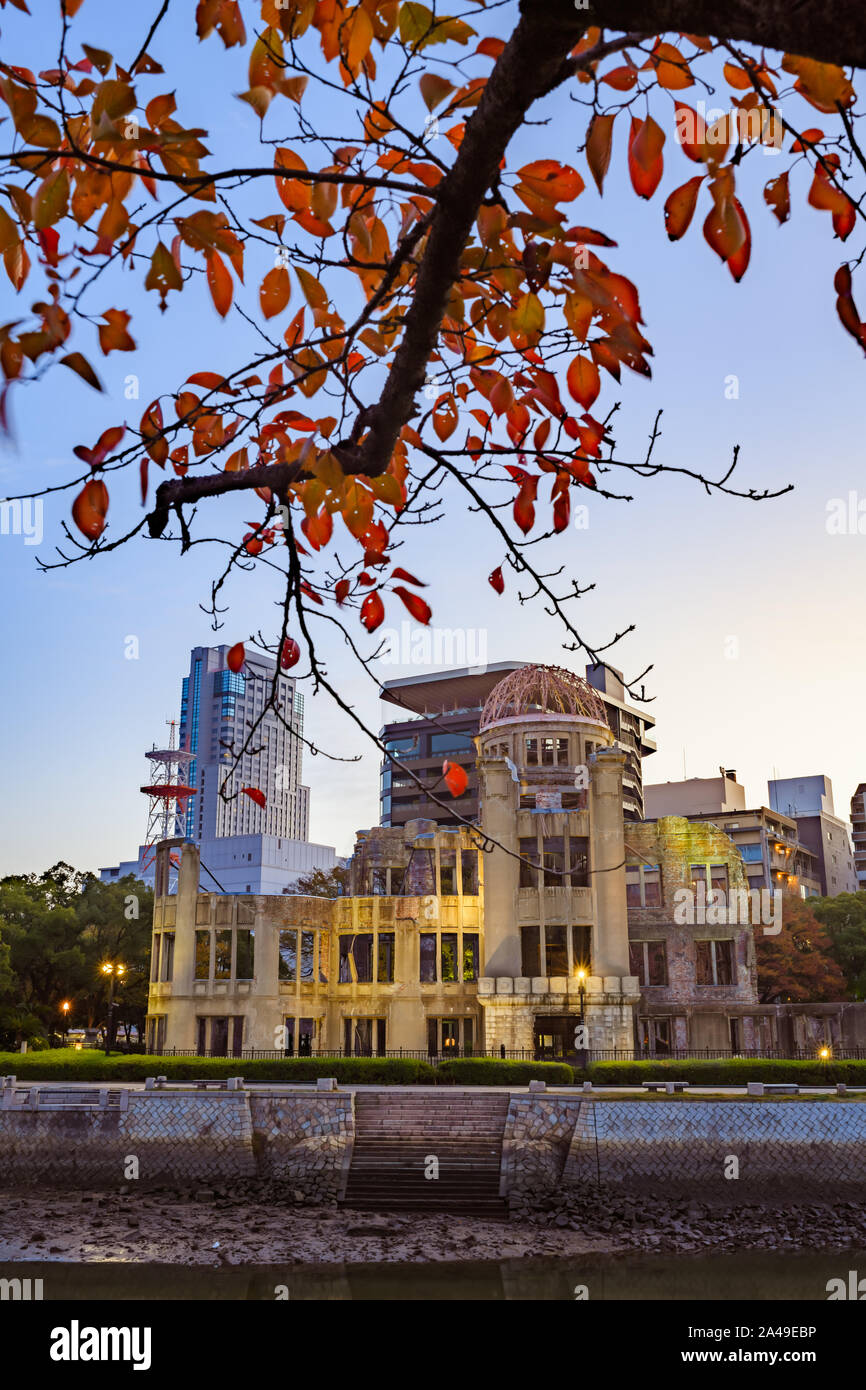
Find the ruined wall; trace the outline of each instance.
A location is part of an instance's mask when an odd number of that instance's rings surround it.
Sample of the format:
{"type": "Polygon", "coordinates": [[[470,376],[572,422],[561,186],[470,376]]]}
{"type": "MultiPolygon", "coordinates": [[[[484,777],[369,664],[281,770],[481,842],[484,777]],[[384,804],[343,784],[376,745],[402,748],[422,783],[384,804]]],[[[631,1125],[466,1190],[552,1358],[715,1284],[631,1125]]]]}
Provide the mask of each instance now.
{"type": "Polygon", "coordinates": [[[692,1004],[757,1003],[757,971],[752,924],[675,923],[675,894],[681,890],[691,890],[691,865],[727,865],[729,892],[749,888],[740,853],[728,835],[708,822],[691,822],[682,817],[669,816],[655,822],[630,825],[626,828],[626,854],[629,867],[643,862],[660,866],[662,882],[662,906],[628,908],[630,940],[664,940],[666,944],[668,984],[643,989],[641,1004],[687,1005],[692,1004]],[[733,940],[737,981],[728,987],[697,984],[695,940],[711,938],[733,940]]]}

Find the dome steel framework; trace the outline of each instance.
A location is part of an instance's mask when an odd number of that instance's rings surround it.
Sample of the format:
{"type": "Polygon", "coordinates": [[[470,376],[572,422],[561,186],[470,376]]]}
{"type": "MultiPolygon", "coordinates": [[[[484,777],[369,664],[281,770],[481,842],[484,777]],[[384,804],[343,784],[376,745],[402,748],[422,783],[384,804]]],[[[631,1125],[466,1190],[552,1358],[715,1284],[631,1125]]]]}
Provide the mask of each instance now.
{"type": "Polygon", "coordinates": [[[533,665],[511,672],[492,689],[483,707],[480,720],[480,731],[514,719],[549,716],[587,719],[608,727],[608,720],[604,704],[596,690],[583,678],[563,668],[543,665],[533,665]]]}

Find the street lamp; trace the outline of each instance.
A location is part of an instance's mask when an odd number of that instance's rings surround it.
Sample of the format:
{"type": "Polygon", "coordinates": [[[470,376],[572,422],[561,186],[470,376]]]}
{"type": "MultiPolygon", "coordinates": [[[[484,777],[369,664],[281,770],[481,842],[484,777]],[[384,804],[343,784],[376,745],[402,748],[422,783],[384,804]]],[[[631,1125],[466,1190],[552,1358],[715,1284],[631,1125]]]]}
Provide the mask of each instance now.
{"type": "Polygon", "coordinates": [[[125,972],[125,966],[116,962],[107,962],[101,966],[102,973],[110,978],[110,982],[105,1043],[105,1055],[109,1057],[112,1032],[112,1018],[115,1005],[114,998],[115,980],[122,978],[125,972]]]}
{"type": "Polygon", "coordinates": [[[63,1016],[63,1042],[65,1046],[67,1042],[69,1015],[72,1004],[68,1001],[64,1001],[59,1005],[63,1016]]]}
{"type": "Polygon", "coordinates": [[[582,967],[577,970],[576,975],[578,982],[580,1007],[579,1020],[579,1031],[581,1046],[578,1050],[578,1065],[581,1070],[585,1070],[587,1063],[587,1052],[585,1034],[585,1004],[586,982],[586,970],[582,967]]]}

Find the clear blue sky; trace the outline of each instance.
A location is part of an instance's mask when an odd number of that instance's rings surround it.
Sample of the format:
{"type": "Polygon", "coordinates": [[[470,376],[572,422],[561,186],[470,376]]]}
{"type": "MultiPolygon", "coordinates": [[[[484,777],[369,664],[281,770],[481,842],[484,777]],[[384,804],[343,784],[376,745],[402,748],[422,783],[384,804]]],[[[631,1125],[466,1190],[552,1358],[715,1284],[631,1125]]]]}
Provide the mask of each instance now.
{"type": "MultiPolygon", "coordinates": [[[[752,802],[766,801],[768,777],[826,772],[833,780],[837,812],[847,816],[850,793],[866,775],[866,724],[861,717],[865,659],[861,616],[866,536],[827,534],[827,503],[864,487],[861,442],[865,359],[836,319],[832,279],[840,260],[859,251],[855,231],[845,251],[832,236],[828,215],[806,207],[806,170],[792,177],[793,217],[781,229],[761,199],[761,186],[787,164],[787,155],[750,157],[737,179],[753,232],[752,264],[738,286],[701,237],[701,210],[683,241],[670,245],[663,228],[663,199],[695,171],[668,135],[663,183],[649,204],[638,200],[627,183],[624,121],[602,200],[591,184],[570,211],[572,220],[601,228],[619,242],[608,263],[637,282],[654,355],[651,383],[627,373],[620,389],[607,378],[596,412],[620,399],[619,452],[640,458],[656,409],[664,408],[658,459],[716,474],[741,444],[740,482],[762,488],[796,483],[793,495],[760,504],[708,496],[687,478],[630,483],[631,505],[589,498],[590,528],[570,531],[547,548],[548,561],[596,588],[579,602],[579,624],[595,644],[632,622],[637,628],[608,658],[631,676],[648,664],[659,751],[643,769],[649,781],[698,775],[735,766],[752,802]],[[735,374],[740,398],[726,399],[725,381],[735,374]]],[[[233,584],[224,629],[213,634],[201,609],[218,556],[201,546],[182,559],[171,545],[138,541],[96,562],[40,575],[33,556],[48,558],[72,499],[60,493],[45,503],[45,538],[39,549],[14,536],[0,536],[0,577],[5,595],[0,683],[5,728],[0,872],[41,870],[60,858],[93,869],[134,855],[145,828],[145,748],[164,737],[164,720],[178,714],[180,683],[193,644],[238,640],[277,621],[276,588],[263,571],[233,584]],[[123,657],[128,636],[139,638],[139,660],[123,657]]],[[[107,388],[101,397],[59,368],[44,386],[15,393],[15,442],[0,457],[0,496],[68,477],[75,443],[92,443],[105,426],[138,417],[146,403],[197,368],[229,369],[250,339],[234,315],[222,324],[202,291],[185,291],[162,317],[131,275],[115,280],[105,302],[133,309],[136,354],[91,355],[107,388]],[[123,380],[132,371],[142,382],[139,402],[124,401],[123,380]]],[[[427,580],[436,625],[483,631],[489,661],[517,658],[583,666],[583,657],[562,652],[558,627],[538,606],[518,606],[511,572],[505,597],[497,598],[485,578],[502,559],[501,545],[459,506],[445,527],[423,529],[406,554],[407,567],[427,580]]],[[[246,87],[243,59],[212,38],[201,49],[191,38],[191,7],[181,5],[152,48],[167,72],[144,88],[148,96],[175,86],[172,57],[180,52],[197,89],[178,114],[207,126],[215,166],[257,149],[257,119],[231,95],[246,87]]],[[[307,698],[307,733],[333,752],[365,755],[356,765],[305,758],[305,778],[312,787],[311,838],[349,851],[354,831],[378,817],[378,757],[324,699],[307,698]]],[[[549,123],[522,131],[509,155],[510,166],[550,153],[581,168],[586,117],[563,90],[540,113],[549,123]]],[[[85,0],[75,33],[130,59],[156,6],[85,0]]],[[[3,49],[12,61],[52,67],[47,25],[6,10],[3,49]]],[[[323,644],[331,675],[369,723],[381,722],[375,686],[353,667],[331,636],[323,644]]],[[[112,489],[112,521],[138,517],[135,480],[112,489]]],[[[269,261],[250,250],[241,302],[252,308],[269,261]]],[[[248,195],[260,216],[279,209],[273,185],[248,195]]],[[[0,286],[3,322],[22,312],[5,277],[0,286]]],[[[790,117],[829,129],[829,121],[793,102],[790,117]]],[[[326,102],[305,111],[325,125],[333,119],[326,102]]],[[[271,114],[265,132],[277,134],[289,121],[271,114]]],[[[383,666],[383,679],[419,668],[383,666]]],[[[482,24],[506,32],[502,12],[482,24]]],[[[245,502],[235,515],[250,520],[258,513],[245,502]]]]}

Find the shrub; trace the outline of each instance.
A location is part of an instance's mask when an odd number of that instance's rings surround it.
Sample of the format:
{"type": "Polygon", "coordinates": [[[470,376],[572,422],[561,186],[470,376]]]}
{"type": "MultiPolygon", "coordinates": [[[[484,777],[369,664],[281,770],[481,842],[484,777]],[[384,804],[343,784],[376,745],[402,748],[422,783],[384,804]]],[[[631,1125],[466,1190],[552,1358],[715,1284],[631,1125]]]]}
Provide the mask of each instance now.
{"type": "Polygon", "coordinates": [[[367,1057],[347,1058],[297,1058],[261,1059],[188,1057],[183,1058],[142,1055],[111,1054],[108,1058],[100,1051],[65,1049],[36,1055],[13,1053],[0,1054],[0,1074],[13,1074],[21,1080],[138,1082],[150,1076],[163,1075],[170,1081],[241,1076],[250,1081],[313,1081],[320,1077],[332,1076],[345,1083],[388,1085],[433,1084],[436,1080],[434,1068],[422,1060],[367,1057]]]}
{"type": "Polygon", "coordinates": [[[590,1063],[586,1073],[589,1080],[598,1085],[637,1085],[650,1080],[683,1080],[695,1085],[731,1085],[744,1086],[750,1081],[812,1085],[834,1085],[839,1082],[866,1085],[866,1060],[858,1061],[803,1059],[720,1058],[679,1061],[660,1059],[647,1059],[590,1063]]]}
{"type": "Polygon", "coordinates": [[[555,1062],[537,1062],[506,1060],[490,1058],[466,1058],[449,1060],[441,1063],[438,1068],[439,1081],[463,1085],[486,1085],[505,1086],[526,1085],[531,1080],[542,1080],[551,1085],[572,1085],[574,1080],[574,1071],[568,1064],[555,1062]]]}

